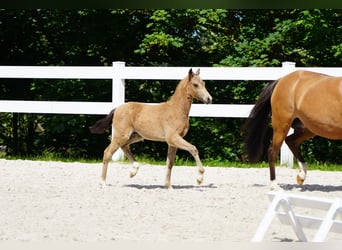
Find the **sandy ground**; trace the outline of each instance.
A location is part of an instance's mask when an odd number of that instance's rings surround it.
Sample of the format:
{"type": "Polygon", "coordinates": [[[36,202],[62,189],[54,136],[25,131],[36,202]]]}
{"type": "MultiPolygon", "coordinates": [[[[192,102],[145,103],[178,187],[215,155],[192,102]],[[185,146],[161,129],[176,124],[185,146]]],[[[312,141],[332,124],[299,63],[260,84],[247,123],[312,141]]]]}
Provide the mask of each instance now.
{"type": "MultiPolygon", "coordinates": [[[[250,242],[270,203],[266,194],[269,190],[268,168],[258,169],[246,169],[211,167],[206,167],[205,178],[201,186],[196,185],[197,168],[175,166],[172,175],[173,190],[164,189],[165,166],[142,165],[136,177],[129,179],[130,165],[114,162],[109,165],[106,188],[100,186],[100,175],[102,164],[66,163],[0,159],[0,241],[39,242],[57,241],[68,242],[103,242],[118,241],[173,242],[177,241],[194,242],[250,242]]],[[[282,188],[287,192],[319,197],[342,197],[342,172],[309,171],[308,177],[303,188],[299,188],[295,183],[296,169],[288,169],[284,167],[277,167],[277,178],[282,188]]],[[[266,234],[264,241],[298,241],[290,226],[281,225],[276,218],[266,234]]],[[[342,240],[342,234],[329,233],[327,241],[342,240]]],[[[310,237],[315,234],[309,230],[305,232],[310,237]]]]}

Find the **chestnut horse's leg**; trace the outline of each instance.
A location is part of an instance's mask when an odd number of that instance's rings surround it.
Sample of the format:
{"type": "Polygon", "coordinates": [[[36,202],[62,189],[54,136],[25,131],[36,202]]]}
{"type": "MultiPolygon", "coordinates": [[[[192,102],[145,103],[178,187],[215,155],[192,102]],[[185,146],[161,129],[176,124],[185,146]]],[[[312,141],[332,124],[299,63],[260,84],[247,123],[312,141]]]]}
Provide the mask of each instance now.
{"type": "Polygon", "coordinates": [[[298,185],[302,185],[306,177],[307,170],[308,166],[300,152],[299,147],[301,143],[305,140],[306,140],[315,136],[315,134],[310,131],[306,128],[301,128],[299,129],[295,129],[293,134],[287,137],[285,140],[286,143],[298,161],[299,168],[299,172],[297,176],[297,181],[298,185]]]}
{"type": "Polygon", "coordinates": [[[275,119],[275,115],[273,115],[272,119],[273,135],[272,142],[269,147],[268,152],[268,158],[270,174],[271,186],[272,189],[277,187],[275,169],[275,163],[282,144],[285,139],[288,132],[290,128],[289,123],[283,122],[283,120],[277,119],[275,119]]]}
{"type": "Polygon", "coordinates": [[[168,147],[167,162],[166,160],[167,171],[165,183],[165,187],[167,188],[171,188],[171,174],[172,168],[174,164],[175,156],[176,156],[177,148],[169,145],[168,147]]]}
{"type": "Polygon", "coordinates": [[[194,158],[198,167],[198,169],[199,175],[197,179],[197,183],[200,185],[202,183],[203,179],[203,175],[205,171],[202,165],[201,161],[199,157],[198,151],[196,147],[185,140],[180,136],[177,134],[176,134],[166,138],[166,142],[170,145],[177,148],[188,151],[194,158]]]}

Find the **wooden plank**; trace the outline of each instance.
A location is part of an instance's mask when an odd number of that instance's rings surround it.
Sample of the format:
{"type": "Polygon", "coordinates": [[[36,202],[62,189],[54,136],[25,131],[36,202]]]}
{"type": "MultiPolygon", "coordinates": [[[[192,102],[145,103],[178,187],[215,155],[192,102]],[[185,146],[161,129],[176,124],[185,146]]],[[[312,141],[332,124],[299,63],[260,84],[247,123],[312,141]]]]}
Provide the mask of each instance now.
{"type": "MultiPolygon", "coordinates": [[[[275,80],[289,72],[288,70],[281,67],[213,67],[192,67],[193,71],[200,69],[200,75],[203,80],[275,80]]],[[[191,67],[125,67],[121,73],[122,78],[127,79],[161,79],[159,80],[167,79],[171,80],[182,79],[186,76],[188,72],[191,67]]]]}
{"type": "Polygon", "coordinates": [[[55,101],[57,102],[49,101],[0,101],[0,112],[29,113],[52,114],[95,114],[100,115],[109,114],[110,110],[114,108],[112,102],[69,102],[55,101]]]}
{"type": "MultiPolygon", "coordinates": [[[[110,110],[116,107],[110,102],[83,102],[41,101],[15,101],[10,100],[6,101],[0,101],[0,112],[32,113],[61,114],[108,114],[110,110]]],[[[240,118],[247,117],[253,105],[247,105],[213,104],[208,105],[202,104],[193,104],[190,111],[190,116],[203,117],[231,117],[240,118]]]]}
{"type": "MultiPolygon", "coordinates": [[[[318,217],[308,216],[296,214],[296,216],[299,220],[302,226],[302,227],[314,229],[318,229],[323,221],[323,218],[318,217]]],[[[333,232],[338,233],[342,233],[342,221],[340,220],[333,220],[333,224],[330,231],[333,232]]],[[[288,215],[284,212],[278,212],[277,215],[278,218],[282,224],[291,225],[291,223],[288,217],[288,215]]]]}
{"type": "MultiPolygon", "coordinates": [[[[313,208],[323,210],[328,210],[334,201],[333,199],[323,198],[305,196],[293,194],[289,195],[290,194],[286,195],[286,198],[292,206],[297,206],[305,208],[313,208]]],[[[276,191],[272,191],[268,193],[269,199],[272,200],[276,195],[276,191]]]]}
{"type": "Polygon", "coordinates": [[[191,107],[190,112],[190,116],[199,117],[219,117],[240,118],[244,118],[248,117],[249,114],[254,105],[240,104],[241,105],[227,104],[193,104],[191,107]]]}
{"type": "Polygon", "coordinates": [[[286,193],[282,190],[277,191],[272,191],[268,193],[268,196],[271,201],[271,204],[265,215],[263,220],[255,234],[258,236],[257,240],[261,241],[269,225],[263,225],[264,221],[271,221],[275,216],[279,219],[281,223],[292,226],[297,235],[298,238],[303,241],[307,241],[306,237],[302,228],[307,227],[305,228],[317,229],[317,231],[313,241],[318,242],[324,241],[329,232],[342,233],[342,201],[340,198],[330,199],[318,197],[313,197],[294,194],[290,193],[286,193]],[[326,214],[322,216],[309,216],[295,213],[293,209],[295,207],[324,210],[326,214]],[[280,207],[282,207],[282,211],[278,211],[280,207]]]}
{"type": "Polygon", "coordinates": [[[29,78],[36,79],[34,78],[53,79],[112,79],[115,72],[112,67],[96,66],[0,66],[0,78],[29,78]]]}
{"type": "Polygon", "coordinates": [[[275,80],[294,70],[308,70],[335,76],[342,76],[342,68],[332,67],[334,68],[324,68],[314,67],[312,68],[304,67],[224,67],[140,67],[130,67],[114,68],[110,66],[0,66],[0,78],[34,78],[57,79],[111,79],[115,76],[124,79],[137,79],[178,80],[183,79],[191,68],[195,71],[199,68],[201,72],[201,78],[204,80],[241,80],[268,81],[275,80]]]}

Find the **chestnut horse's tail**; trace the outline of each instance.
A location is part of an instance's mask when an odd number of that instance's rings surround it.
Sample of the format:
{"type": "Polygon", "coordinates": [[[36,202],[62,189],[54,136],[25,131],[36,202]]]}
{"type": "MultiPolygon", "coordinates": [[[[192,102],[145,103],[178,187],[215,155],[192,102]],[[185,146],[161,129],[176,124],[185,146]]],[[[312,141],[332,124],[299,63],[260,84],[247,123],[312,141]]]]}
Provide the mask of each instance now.
{"type": "Polygon", "coordinates": [[[110,126],[112,122],[115,110],[114,108],[106,117],[99,120],[92,126],[89,127],[90,132],[94,134],[101,134],[105,132],[110,126]]]}
{"type": "Polygon", "coordinates": [[[244,137],[244,143],[245,151],[247,155],[247,159],[251,162],[256,162],[261,160],[265,153],[269,145],[269,142],[271,138],[271,134],[269,131],[269,124],[271,117],[271,105],[270,101],[273,91],[275,87],[278,82],[278,80],[268,84],[262,91],[243,127],[244,137]]]}

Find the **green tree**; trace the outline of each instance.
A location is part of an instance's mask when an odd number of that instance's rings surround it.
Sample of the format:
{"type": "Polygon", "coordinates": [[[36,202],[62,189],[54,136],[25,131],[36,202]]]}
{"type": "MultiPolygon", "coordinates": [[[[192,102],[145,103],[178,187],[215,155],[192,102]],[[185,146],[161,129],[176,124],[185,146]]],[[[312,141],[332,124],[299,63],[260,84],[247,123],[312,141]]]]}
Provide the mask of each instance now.
{"type": "MultiPolygon", "coordinates": [[[[342,10],[290,10],[243,10],[197,9],[138,10],[104,9],[93,10],[43,9],[6,10],[0,9],[0,65],[111,65],[112,61],[125,61],[127,65],[142,66],[188,66],[193,67],[214,66],[263,66],[278,67],[284,61],[295,61],[297,66],[334,66],[341,67],[341,14],[342,10]]],[[[102,157],[102,151],[108,142],[107,135],[99,136],[89,134],[87,127],[97,120],[100,116],[70,115],[1,114],[0,135],[0,144],[8,145],[12,154],[41,154],[44,150],[70,157],[102,157]]],[[[0,99],[12,99],[88,101],[109,101],[111,97],[111,90],[107,81],[86,80],[0,79],[0,99]]],[[[186,138],[198,147],[202,158],[239,161],[243,160],[242,137],[239,130],[245,119],[213,118],[191,118],[191,128],[186,138]]],[[[213,97],[214,103],[254,103],[266,82],[244,81],[207,81],[207,87],[213,97]]],[[[126,81],[126,101],[162,102],[166,100],[173,94],[177,81],[131,81],[126,81]]],[[[328,147],[332,153],[340,147],[339,142],[327,142],[326,146],[314,140],[304,145],[305,152],[314,160],[340,161],[331,153],[326,157],[319,153],[328,147]]],[[[166,145],[150,142],[137,145],[133,149],[136,154],[145,154],[158,159],[165,159],[166,145]]],[[[178,152],[179,157],[190,157],[187,152],[178,152]]]]}
{"type": "Polygon", "coordinates": [[[322,66],[326,67],[337,66],[341,66],[341,32],[339,32],[342,28],[341,10],[322,10],[314,9],[312,10],[263,10],[253,11],[247,10],[240,14],[242,23],[241,32],[235,42],[233,52],[222,60],[220,64],[227,66],[279,66],[282,61],[295,61],[297,66],[322,66]]]}
{"type": "MultiPolygon", "coordinates": [[[[342,33],[340,32],[342,28],[341,10],[323,10],[313,9],[311,10],[267,10],[261,11],[246,10],[239,14],[241,18],[241,32],[235,41],[234,48],[231,53],[222,60],[218,65],[231,66],[279,66],[282,61],[291,61],[295,62],[297,66],[322,67],[342,67],[341,55],[342,49],[342,33]]],[[[341,141],[333,141],[321,138],[316,138],[303,144],[303,150],[309,161],[342,163],[341,159],[335,155],[341,148],[341,141]]],[[[252,100],[257,98],[260,92],[259,87],[252,87],[249,82],[240,82],[230,91],[242,90],[238,96],[240,97],[245,96],[252,100]]]]}
{"type": "MultiPolygon", "coordinates": [[[[109,65],[115,60],[138,61],[137,55],[132,50],[138,46],[139,39],[143,34],[144,21],[148,12],[136,10],[125,11],[117,10],[0,10],[0,49],[2,56],[0,60],[0,65],[109,65]],[[132,34],[138,39],[130,39],[132,34]]],[[[97,149],[90,137],[87,127],[95,118],[90,116],[52,115],[40,116],[33,114],[9,114],[10,117],[1,129],[3,143],[9,146],[10,153],[23,155],[28,154],[38,154],[47,148],[64,156],[93,156],[93,148],[97,149]],[[39,125],[44,127],[44,133],[37,133],[33,128],[39,125]],[[30,141],[30,147],[23,146],[25,141],[30,141]],[[10,122],[10,126],[6,124],[10,122]]],[[[107,81],[86,81],[74,80],[0,79],[0,99],[7,99],[43,100],[104,101],[110,100],[111,90],[107,81]]],[[[101,137],[100,142],[108,140],[101,137]]]]}
{"type": "Polygon", "coordinates": [[[145,35],[135,52],[143,56],[146,65],[186,66],[191,65],[206,66],[210,66],[219,61],[226,52],[232,40],[233,36],[238,30],[235,20],[234,12],[229,12],[228,10],[214,9],[192,9],[180,10],[155,10],[149,18],[149,22],[146,27],[145,35]]]}

